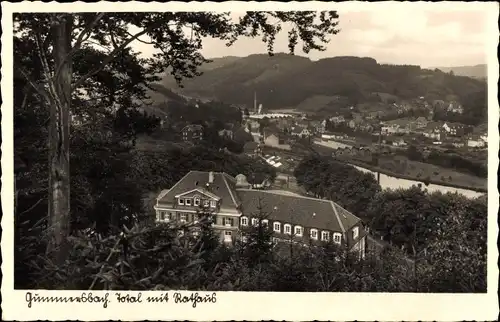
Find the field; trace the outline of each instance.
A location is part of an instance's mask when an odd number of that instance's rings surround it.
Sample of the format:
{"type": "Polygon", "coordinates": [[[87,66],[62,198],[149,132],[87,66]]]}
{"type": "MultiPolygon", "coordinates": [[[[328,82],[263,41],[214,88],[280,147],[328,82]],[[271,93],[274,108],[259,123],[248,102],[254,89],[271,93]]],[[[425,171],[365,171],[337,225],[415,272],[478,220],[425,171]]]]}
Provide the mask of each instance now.
{"type": "Polygon", "coordinates": [[[487,189],[487,179],[478,177],[470,174],[459,172],[455,170],[441,167],[426,163],[408,160],[406,157],[399,157],[380,158],[379,163],[379,167],[389,171],[394,174],[412,178],[415,180],[422,180],[427,178],[434,182],[442,185],[467,187],[473,190],[476,189],[487,189]]]}
{"type": "MultiPolygon", "coordinates": [[[[378,168],[369,163],[372,157],[367,157],[363,159],[360,157],[346,156],[343,161],[352,163],[370,170],[377,170],[387,175],[411,180],[422,181],[426,178],[431,183],[474,190],[483,190],[487,189],[487,179],[479,177],[466,173],[459,172],[455,170],[437,166],[431,164],[409,160],[403,156],[390,155],[380,157],[378,168]]],[[[327,155],[334,150],[325,146],[313,145],[315,150],[320,154],[327,155]]]]}

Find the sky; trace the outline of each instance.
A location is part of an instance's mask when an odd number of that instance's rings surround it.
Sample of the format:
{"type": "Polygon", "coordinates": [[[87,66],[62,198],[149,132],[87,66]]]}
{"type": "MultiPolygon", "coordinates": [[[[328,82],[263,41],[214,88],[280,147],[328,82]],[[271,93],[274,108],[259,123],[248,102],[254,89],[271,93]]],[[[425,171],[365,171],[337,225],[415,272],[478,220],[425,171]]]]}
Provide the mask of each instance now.
{"type": "MultiPolygon", "coordinates": [[[[435,67],[467,66],[486,63],[486,13],[484,8],[471,3],[468,7],[455,8],[448,6],[419,6],[403,5],[389,8],[382,6],[372,6],[368,9],[359,6],[338,9],[340,33],[332,36],[325,52],[312,52],[305,55],[299,47],[295,54],[308,57],[313,60],[336,56],[352,56],[371,57],[382,63],[419,65],[426,68],[435,67]]],[[[207,58],[227,56],[245,56],[258,53],[266,53],[266,45],[258,38],[241,38],[231,47],[226,47],[224,42],[217,39],[205,38],[202,53],[207,58]]],[[[282,33],[276,38],[275,52],[288,52],[287,41],[287,32],[290,26],[284,26],[282,33]]],[[[133,46],[146,55],[153,50],[140,43],[133,46]]],[[[244,13],[232,12],[231,17],[236,18],[244,13]]]]}

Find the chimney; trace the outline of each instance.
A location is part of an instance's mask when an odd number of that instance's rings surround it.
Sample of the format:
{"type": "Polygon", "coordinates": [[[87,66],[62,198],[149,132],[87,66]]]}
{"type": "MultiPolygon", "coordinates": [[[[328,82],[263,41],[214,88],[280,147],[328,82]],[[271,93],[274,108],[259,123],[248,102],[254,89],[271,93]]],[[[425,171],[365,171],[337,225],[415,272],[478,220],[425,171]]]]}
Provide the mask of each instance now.
{"type": "Polygon", "coordinates": [[[211,170],[209,173],[209,178],[208,183],[211,184],[214,182],[214,174],[211,170]]]}

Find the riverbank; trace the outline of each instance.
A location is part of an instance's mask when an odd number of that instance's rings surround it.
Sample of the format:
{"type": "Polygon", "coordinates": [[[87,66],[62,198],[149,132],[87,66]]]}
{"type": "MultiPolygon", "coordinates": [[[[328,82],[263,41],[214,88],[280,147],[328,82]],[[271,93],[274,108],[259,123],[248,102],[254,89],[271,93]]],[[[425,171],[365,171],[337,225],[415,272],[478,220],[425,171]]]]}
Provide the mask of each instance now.
{"type": "MultiPolygon", "coordinates": [[[[412,161],[400,156],[395,156],[387,157],[381,156],[378,167],[368,162],[369,160],[363,160],[347,155],[335,158],[337,161],[358,166],[374,172],[378,172],[395,178],[408,180],[437,185],[453,188],[469,190],[482,193],[487,193],[487,179],[460,172],[453,169],[449,169],[426,163],[412,161]],[[397,168],[399,171],[392,170],[397,168]]],[[[331,156],[335,148],[326,145],[314,144],[312,149],[321,154],[327,156],[331,156]]]]}
{"type": "Polygon", "coordinates": [[[399,179],[403,179],[407,180],[420,182],[424,185],[432,184],[442,186],[453,188],[468,190],[474,191],[480,193],[487,193],[487,188],[485,188],[474,186],[445,182],[439,180],[435,180],[431,178],[427,180],[423,180],[422,178],[417,178],[413,176],[403,174],[394,172],[387,169],[376,166],[356,160],[345,160],[334,158],[336,161],[357,166],[373,172],[377,172],[399,179]]]}

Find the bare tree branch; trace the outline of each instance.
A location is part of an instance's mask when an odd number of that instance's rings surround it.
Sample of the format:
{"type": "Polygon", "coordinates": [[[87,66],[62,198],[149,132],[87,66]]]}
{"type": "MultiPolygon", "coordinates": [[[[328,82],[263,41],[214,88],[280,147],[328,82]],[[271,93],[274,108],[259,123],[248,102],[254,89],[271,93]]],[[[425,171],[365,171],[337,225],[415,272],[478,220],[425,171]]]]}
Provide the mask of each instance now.
{"type": "Polygon", "coordinates": [[[39,199],[36,203],[26,210],[20,213],[19,215],[25,214],[26,213],[32,210],[39,204],[44,200],[44,198],[40,198],[42,199],[39,199]]]}
{"type": "Polygon", "coordinates": [[[31,79],[28,74],[22,67],[17,67],[19,68],[16,68],[22,75],[35,91],[39,94],[49,102],[50,101],[46,91],[38,84],[31,79]]]}
{"type": "Polygon", "coordinates": [[[82,44],[84,42],[89,39],[92,33],[91,32],[92,30],[97,24],[106,14],[107,13],[103,12],[101,13],[97,13],[96,16],[92,22],[84,28],[84,29],[79,35],[73,47],[73,48],[72,52],[78,50],[82,44]],[[84,39],[85,35],[87,37],[84,39]]]}
{"type": "Polygon", "coordinates": [[[69,54],[65,58],[57,67],[54,75],[54,79],[58,78],[63,65],[70,59],[74,56],[76,52],[80,49],[82,44],[87,41],[88,41],[92,34],[92,30],[97,24],[105,15],[107,13],[98,13],[92,22],[84,28],[84,30],[79,34],[75,43],[69,54]]]}

